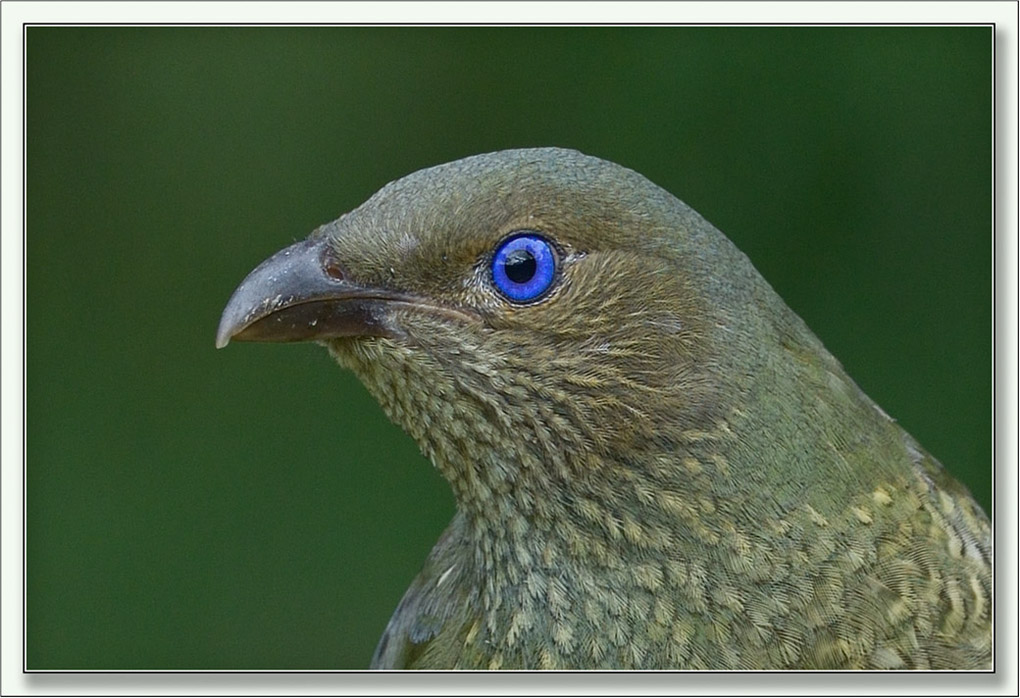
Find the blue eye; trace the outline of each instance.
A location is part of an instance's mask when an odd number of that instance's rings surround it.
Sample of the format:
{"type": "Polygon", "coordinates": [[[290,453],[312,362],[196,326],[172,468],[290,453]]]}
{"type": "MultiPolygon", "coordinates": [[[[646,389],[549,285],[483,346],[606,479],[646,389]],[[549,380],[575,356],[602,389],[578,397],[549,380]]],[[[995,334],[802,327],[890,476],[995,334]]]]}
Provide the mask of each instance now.
{"type": "Polygon", "coordinates": [[[493,280],[498,290],[511,301],[522,303],[532,301],[543,295],[552,285],[555,278],[556,266],[556,255],[551,243],[536,233],[527,232],[517,234],[503,241],[497,248],[492,260],[492,272],[493,280]]]}

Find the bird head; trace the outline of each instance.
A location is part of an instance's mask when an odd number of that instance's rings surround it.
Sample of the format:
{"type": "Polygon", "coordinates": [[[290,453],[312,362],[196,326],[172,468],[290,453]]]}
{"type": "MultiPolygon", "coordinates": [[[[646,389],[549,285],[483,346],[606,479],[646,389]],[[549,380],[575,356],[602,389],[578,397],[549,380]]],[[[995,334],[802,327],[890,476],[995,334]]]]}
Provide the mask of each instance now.
{"type": "Polygon", "coordinates": [[[630,169],[569,150],[546,148],[490,153],[419,171],[386,186],[365,203],[265,261],[237,289],[224,311],[216,341],[318,341],[359,377],[392,419],[406,430],[450,482],[462,510],[487,519],[552,522],[587,506],[600,511],[643,496],[641,488],[688,489],[725,465],[719,439],[732,439],[732,413],[747,405],[748,384],[783,336],[799,335],[796,344],[815,341],[727,239],[685,204],[630,169]]]}
{"type": "MultiPolygon", "coordinates": [[[[677,199],[631,170],[572,151],[535,148],[486,154],[416,172],[383,188],[363,205],[268,259],[243,281],[224,310],[216,341],[318,341],[361,379],[389,416],[412,436],[453,487],[459,512],[395,614],[378,650],[379,665],[456,666],[892,666],[904,660],[887,645],[872,646],[917,597],[908,580],[941,579],[916,567],[935,559],[930,543],[939,534],[978,561],[988,534],[966,495],[945,486],[930,503],[941,468],[853,384],[836,361],[723,234],[677,199]]],[[[987,596],[977,582],[988,554],[968,581],[980,608],[987,596]]],[[[975,657],[986,657],[987,633],[980,629],[975,657]]],[[[902,635],[908,653],[918,647],[913,627],[902,635]]]]}

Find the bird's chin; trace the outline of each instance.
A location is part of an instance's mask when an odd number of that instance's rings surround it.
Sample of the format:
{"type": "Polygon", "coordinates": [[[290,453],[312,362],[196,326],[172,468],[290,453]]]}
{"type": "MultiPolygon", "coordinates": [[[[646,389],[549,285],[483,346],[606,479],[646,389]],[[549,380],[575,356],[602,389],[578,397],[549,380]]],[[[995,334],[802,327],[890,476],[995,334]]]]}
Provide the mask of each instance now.
{"type": "Polygon", "coordinates": [[[343,336],[318,340],[318,344],[325,347],[333,358],[343,367],[351,370],[360,375],[365,365],[385,363],[387,358],[406,350],[405,343],[400,337],[360,336],[343,336]]]}
{"type": "Polygon", "coordinates": [[[317,340],[317,344],[324,347],[333,355],[338,358],[349,355],[359,354],[364,345],[377,342],[380,338],[370,337],[334,337],[317,340]]]}

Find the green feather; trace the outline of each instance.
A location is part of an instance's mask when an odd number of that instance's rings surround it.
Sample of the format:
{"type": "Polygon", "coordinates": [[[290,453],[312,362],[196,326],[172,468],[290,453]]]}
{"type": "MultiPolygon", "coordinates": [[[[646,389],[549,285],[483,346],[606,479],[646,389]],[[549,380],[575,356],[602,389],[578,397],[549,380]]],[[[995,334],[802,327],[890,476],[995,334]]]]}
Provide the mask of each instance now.
{"type": "Polygon", "coordinates": [[[364,205],[314,232],[311,240],[342,266],[345,280],[400,300],[373,306],[375,332],[318,336],[338,361],[358,375],[392,419],[412,436],[453,488],[459,511],[392,617],[372,662],[379,668],[671,668],[716,669],[816,668],[988,668],[991,663],[991,553],[989,520],[963,487],[855,385],[837,362],[724,235],[679,200],[631,170],[575,152],[549,148],[480,155],[415,173],[384,187],[364,205]],[[493,250],[506,235],[519,230],[539,231],[557,246],[560,273],[551,292],[535,304],[516,305],[499,296],[486,269],[493,250]]]}

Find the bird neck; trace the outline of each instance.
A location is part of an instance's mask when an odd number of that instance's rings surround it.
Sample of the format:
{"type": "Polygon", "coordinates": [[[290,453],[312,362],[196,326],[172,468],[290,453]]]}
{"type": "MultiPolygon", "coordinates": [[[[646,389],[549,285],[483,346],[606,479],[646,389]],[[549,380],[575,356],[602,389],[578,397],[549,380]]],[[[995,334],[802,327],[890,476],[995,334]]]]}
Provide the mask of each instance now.
{"type": "Polygon", "coordinates": [[[597,441],[606,432],[613,431],[569,411],[577,409],[577,397],[551,391],[544,402],[525,396],[519,404],[510,404],[483,382],[475,383],[457,370],[429,364],[420,353],[388,340],[348,342],[336,341],[327,345],[340,364],[354,371],[391,419],[405,429],[450,484],[481,565],[486,569],[539,566],[557,558],[590,558],[611,566],[644,557],[658,549],[710,545],[718,541],[717,502],[725,501],[731,481],[724,453],[735,436],[724,419],[715,419],[670,435],[670,444],[660,443],[658,435],[633,431],[642,419],[616,419],[634,433],[615,444],[597,441]]]}

